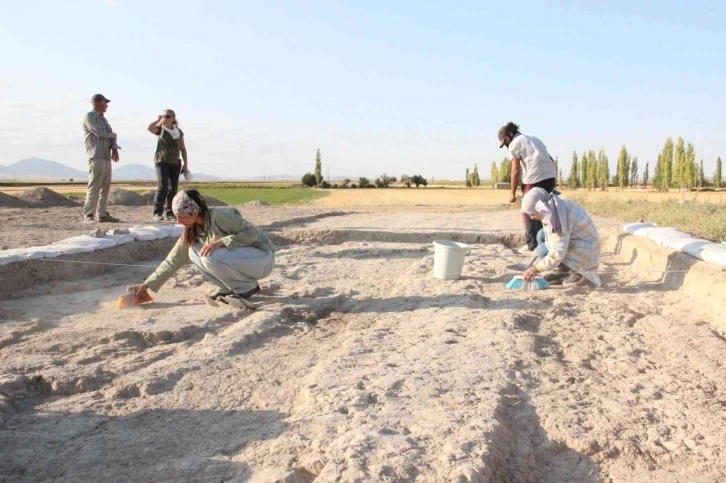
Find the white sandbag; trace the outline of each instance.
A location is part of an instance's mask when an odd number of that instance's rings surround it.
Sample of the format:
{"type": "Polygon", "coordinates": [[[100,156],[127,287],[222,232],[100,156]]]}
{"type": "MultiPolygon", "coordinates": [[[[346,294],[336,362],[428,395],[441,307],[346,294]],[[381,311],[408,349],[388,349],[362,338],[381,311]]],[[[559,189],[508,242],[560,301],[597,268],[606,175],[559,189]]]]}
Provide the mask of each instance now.
{"type": "Polygon", "coordinates": [[[44,259],[55,258],[59,256],[63,253],[63,248],[59,245],[45,245],[47,246],[31,247],[25,249],[27,259],[44,259]]]}
{"type": "Polygon", "coordinates": [[[55,243],[51,246],[59,248],[62,254],[70,254],[85,253],[116,246],[116,242],[111,239],[93,237],[84,235],[65,239],[55,243]]]}
{"type": "Polygon", "coordinates": [[[126,234],[112,234],[104,235],[103,238],[111,239],[111,240],[115,241],[116,245],[122,245],[134,242],[135,239],[133,234],[130,233],[126,234]]]}
{"type": "Polygon", "coordinates": [[[0,266],[6,265],[13,262],[22,261],[26,259],[27,254],[26,249],[9,249],[0,251],[0,266]]]}
{"type": "Polygon", "coordinates": [[[626,233],[633,233],[637,230],[642,228],[653,227],[657,226],[649,223],[631,223],[623,226],[622,230],[626,233]]]}
{"type": "Polygon", "coordinates": [[[664,246],[667,242],[679,239],[686,238],[691,238],[691,236],[676,229],[672,228],[656,228],[648,231],[647,238],[648,238],[664,246]]]}
{"type": "Polygon", "coordinates": [[[699,254],[702,247],[710,243],[709,241],[692,237],[684,237],[682,238],[678,238],[667,240],[662,244],[666,247],[686,253],[697,258],[700,258],[699,254]]]}
{"type": "Polygon", "coordinates": [[[136,227],[129,229],[130,233],[134,236],[135,240],[142,241],[149,241],[166,238],[168,237],[168,232],[162,231],[158,227],[152,226],[146,226],[142,227],[136,227]]]}
{"type": "MultiPolygon", "coordinates": [[[[637,236],[648,237],[648,235],[652,232],[660,230],[663,230],[663,228],[654,225],[652,226],[647,226],[636,229],[634,229],[632,233],[637,236]]],[[[671,226],[670,229],[674,229],[671,226]]]]}
{"type": "Polygon", "coordinates": [[[726,244],[718,243],[710,243],[702,248],[700,252],[701,259],[706,262],[716,264],[722,266],[726,266],[726,244]]]}
{"type": "Polygon", "coordinates": [[[168,237],[173,238],[177,238],[182,235],[183,229],[183,225],[160,225],[158,228],[163,231],[166,232],[168,237]]]}

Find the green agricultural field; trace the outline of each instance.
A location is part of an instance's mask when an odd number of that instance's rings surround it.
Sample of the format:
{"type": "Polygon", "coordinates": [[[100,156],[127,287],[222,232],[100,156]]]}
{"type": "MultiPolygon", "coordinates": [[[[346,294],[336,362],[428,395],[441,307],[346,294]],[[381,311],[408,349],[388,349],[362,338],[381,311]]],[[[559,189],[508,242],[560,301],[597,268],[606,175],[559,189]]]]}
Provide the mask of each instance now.
{"type": "Polygon", "coordinates": [[[205,189],[203,188],[199,191],[204,195],[211,196],[231,205],[237,205],[246,203],[250,201],[257,200],[263,201],[275,205],[285,205],[302,203],[314,200],[328,195],[327,191],[297,188],[211,188],[205,189]]]}
{"type": "MultiPolygon", "coordinates": [[[[244,204],[250,201],[257,200],[264,201],[273,205],[289,205],[307,202],[327,196],[330,192],[320,190],[297,188],[243,188],[239,187],[221,188],[199,188],[195,186],[202,194],[213,197],[230,205],[237,205],[244,204]]],[[[86,191],[75,191],[73,192],[63,193],[65,197],[80,199],[86,196],[86,191]]],[[[133,189],[129,191],[134,191],[140,194],[150,191],[150,189],[133,189]]]]}

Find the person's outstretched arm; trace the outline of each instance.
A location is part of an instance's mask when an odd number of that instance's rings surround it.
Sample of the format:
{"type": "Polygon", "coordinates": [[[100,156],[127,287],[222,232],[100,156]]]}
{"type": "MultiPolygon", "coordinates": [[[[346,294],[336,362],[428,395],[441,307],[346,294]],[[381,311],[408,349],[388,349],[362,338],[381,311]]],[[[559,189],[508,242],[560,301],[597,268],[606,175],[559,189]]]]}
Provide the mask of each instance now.
{"type": "Polygon", "coordinates": [[[157,293],[162,285],[183,266],[189,261],[188,248],[184,247],[180,238],[170,252],[166,258],[159,266],[153,274],[147,278],[142,285],[130,287],[139,295],[149,289],[157,293]]]}

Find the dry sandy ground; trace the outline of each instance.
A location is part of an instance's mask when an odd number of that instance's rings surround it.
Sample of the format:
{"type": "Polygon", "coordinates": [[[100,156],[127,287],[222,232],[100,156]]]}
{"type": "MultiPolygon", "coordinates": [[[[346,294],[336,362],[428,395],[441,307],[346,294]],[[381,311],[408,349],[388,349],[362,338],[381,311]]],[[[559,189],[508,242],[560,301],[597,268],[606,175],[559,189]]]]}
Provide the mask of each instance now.
{"type": "Polygon", "coordinates": [[[448,230],[519,230],[519,218],[515,213],[482,214],[472,221],[471,214],[358,214],[315,221],[304,229],[359,229],[360,239],[340,244],[299,243],[281,248],[277,267],[259,299],[270,303],[254,313],[207,306],[200,299],[210,288],[192,267],[185,268],[146,306],[116,312],[112,304],[127,284],[140,282],[151,269],[136,267],[118,269],[99,277],[56,284],[51,293],[3,302],[0,324],[0,447],[0,481],[248,482],[418,481],[423,482],[726,482],[726,381],[723,377],[726,340],[688,300],[630,272],[611,255],[604,256],[607,287],[597,292],[579,288],[523,293],[503,289],[512,274],[507,265],[530,260],[499,244],[473,246],[461,281],[443,282],[431,278],[433,251],[429,244],[365,241],[367,229],[392,226],[394,233],[424,229],[429,225],[448,230]]]}
{"type": "MultiPolygon", "coordinates": [[[[329,196],[315,200],[314,204],[328,208],[348,208],[378,206],[468,206],[481,205],[494,206],[508,204],[509,192],[505,190],[495,190],[482,188],[466,189],[448,188],[444,189],[414,188],[396,188],[394,189],[345,189],[329,190],[329,196]]],[[[689,193],[682,192],[658,193],[648,190],[627,190],[622,192],[612,189],[605,192],[581,190],[573,191],[563,190],[564,196],[592,199],[626,199],[654,201],[662,201],[670,199],[683,200],[694,200],[722,204],[726,204],[726,191],[717,192],[689,193]]]]}

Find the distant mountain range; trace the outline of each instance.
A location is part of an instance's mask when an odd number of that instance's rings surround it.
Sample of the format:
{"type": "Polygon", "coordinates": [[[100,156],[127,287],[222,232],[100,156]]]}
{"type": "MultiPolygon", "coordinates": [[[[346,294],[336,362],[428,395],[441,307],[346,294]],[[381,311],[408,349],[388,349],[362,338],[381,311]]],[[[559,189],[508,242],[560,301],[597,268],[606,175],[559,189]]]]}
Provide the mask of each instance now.
{"type": "MultiPolygon", "coordinates": [[[[27,158],[6,166],[0,165],[0,179],[10,179],[27,180],[31,179],[58,180],[82,180],[87,178],[88,173],[54,161],[37,158],[27,158]]],[[[153,181],[157,179],[154,167],[137,164],[115,164],[113,174],[113,180],[132,180],[153,181]]],[[[192,170],[194,180],[203,181],[215,181],[221,179],[213,176],[197,173],[192,170]]]]}
{"type": "Polygon", "coordinates": [[[38,178],[47,179],[83,179],[87,177],[88,173],[67,166],[57,162],[38,158],[30,158],[21,160],[8,166],[4,166],[0,165],[0,178],[11,179],[16,178],[21,180],[26,179],[38,178]]]}
{"type": "MultiPolygon", "coordinates": [[[[77,181],[86,179],[89,174],[85,171],[75,169],[55,161],[38,158],[27,158],[6,166],[0,165],[0,180],[58,180],[66,180],[73,179],[77,181]]],[[[113,181],[156,181],[155,169],[150,165],[132,164],[124,164],[122,160],[119,164],[114,164],[113,181]]],[[[192,166],[192,172],[195,181],[228,181],[233,180],[256,181],[299,181],[302,176],[290,175],[272,175],[238,178],[232,178],[226,177],[222,178],[195,172],[192,166]]],[[[358,177],[344,176],[331,176],[330,182],[346,179],[357,181],[358,177]]]]}

